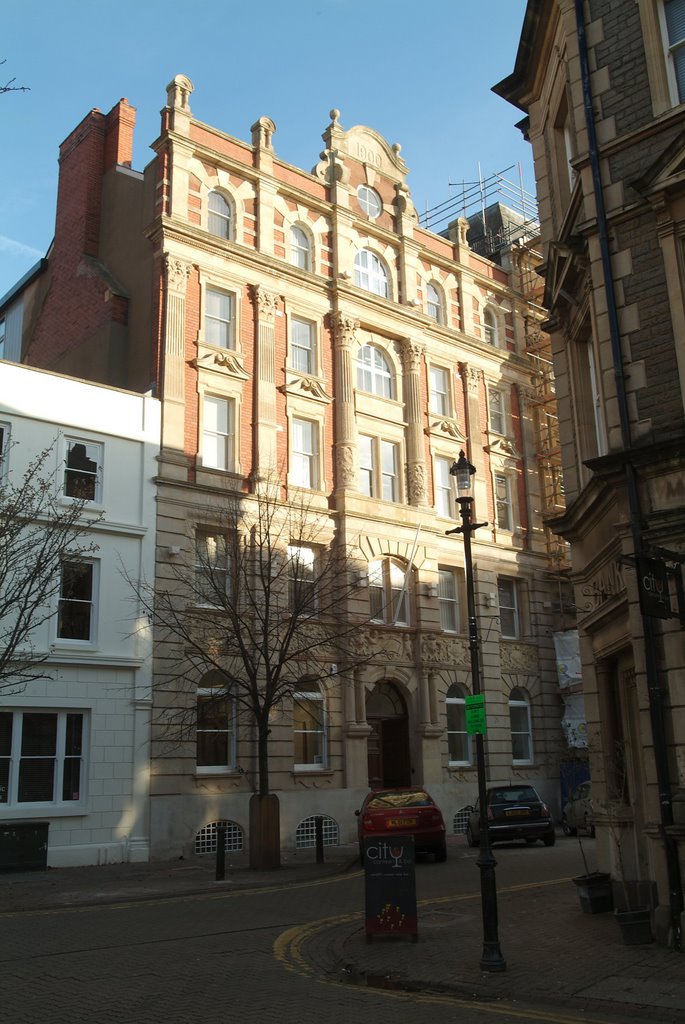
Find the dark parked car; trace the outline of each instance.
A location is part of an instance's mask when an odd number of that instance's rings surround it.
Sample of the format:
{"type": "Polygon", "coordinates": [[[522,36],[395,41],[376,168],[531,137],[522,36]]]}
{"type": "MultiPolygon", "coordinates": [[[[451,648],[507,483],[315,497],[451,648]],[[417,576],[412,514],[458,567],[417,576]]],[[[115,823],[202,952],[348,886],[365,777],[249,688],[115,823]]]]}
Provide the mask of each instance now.
{"type": "MultiPolygon", "coordinates": [[[[487,808],[488,834],[491,843],[522,839],[529,843],[533,843],[540,838],[547,847],[555,844],[554,824],[549,810],[533,786],[525,784],[521,785],[493,787],[487,791],[487,808]]],[[[474,809],[469,818],[466,832],[467,840],[470,846],[478,846],[480,841],[480,817],[478,800],[474,809]]]]}
{"type": "Polygon", "coordinates": [[[360,857],[363,863],[365,837],[386,837],[394,835],[413,835],[415,852],[428,852],[434,854],[436,862],[444,862],[447,856],[445,824],[440,810],[430,795],[422,788],[412,787],[371,791],[367,796],[360,810],[356,811],[358,818],[358,833],[360,857]]]}
{"type": "Polygon", "coordinates": [[[562,827],[565,834],[575,836],[579,829],[587,831],[591,837],[595,835],[595,829],[593,818],[592,787],[590,781],[585,781],[573,790],[563,808],[562,817],[562,827]]]}

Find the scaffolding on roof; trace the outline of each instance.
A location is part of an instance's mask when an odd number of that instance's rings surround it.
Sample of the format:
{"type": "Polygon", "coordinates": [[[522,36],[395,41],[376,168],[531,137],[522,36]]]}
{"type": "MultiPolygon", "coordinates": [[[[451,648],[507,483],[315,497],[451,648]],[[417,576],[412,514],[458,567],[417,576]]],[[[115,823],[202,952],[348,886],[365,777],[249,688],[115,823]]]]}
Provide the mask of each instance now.
{"type": "Polygon", "coordinates": [[[507,247],[518,239],[531,238],[539,232],[539,224],[537,202],[535,195],[524,188],[520,163],[518,167],[519,179],[518,184],[504,176],[516,165],[495,173],[484,179],[478,166],[478,180],[473,182],[449,183],[451,188],[461,188],[459,192],[437,205],[427,209],[419,218],[420,226],[440,234],[457,218],[464,217],[473,225],[469,242],[471,248],[488,258],[501,249],[507,247]],[[488,225],[487,211],[498,204],[515,214],[512,220],[493,231],[488,225]],[[480,222],[480,235],[475,230],[475,226],[480,222]]]}

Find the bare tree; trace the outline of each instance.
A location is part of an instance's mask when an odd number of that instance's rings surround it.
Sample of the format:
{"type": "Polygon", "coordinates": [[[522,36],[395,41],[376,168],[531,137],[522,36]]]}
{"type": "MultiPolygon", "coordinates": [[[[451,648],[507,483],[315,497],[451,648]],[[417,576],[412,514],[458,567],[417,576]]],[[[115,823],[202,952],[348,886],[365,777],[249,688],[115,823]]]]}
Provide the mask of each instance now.
{"type": "MultiPolygon", "coordinates": [[[[0,85],[0,95],[10,92],[17,91],[30,91],[29,87],[15,85],[16,80],[15,76],[2,85],[0,85]]],[[[0,67],[6,63],[6,58],[0,61],[0,67]]]]}
{"type": "MultiPolygon", "coordinates": [[[[212,673],[218,705],[235,702],[241,710],[243,720],[256,733],[258,798],[270,797],[269,766],[269,739],[273,712],[287,699],[297,700],[297,693],[330,677],[333,665],[360,663],[359,629],[364,616],[349,617],[348,608],[367,581],[346,545],[334,532],[334,517],[302,500],[283,501],[279,484],[271,482],[256,494],[227,494],[210,527],[199,528],[188,541],[184,559],[180,554],[169,565],[165,580],[158,570],[156,592],[150,585],[140,590],[129,580],[154,623],[159,667],[163,665],[163,683],[158,683],[156,726],[171,744],[191,737],[196,724],[196,691],[201,680],[212,673]]],[[[251,815],[251,854],[255,842],[251,815]]]]}
{"type": "Polygon", "coordinates": [[[60,475],[50,468],[55,448],[54,443],[33,458],[19,482],[14,484],[10,473],[0,476],[0,692],[18,692],[30,681],[48,677],[43,666],[49,655],[48,645],[36,648],[35,632],[54,615],[54,598],[60,590],[63,564],[75,565],[97,549],[96,545],[85,537],[100,517],[96,514],[84,517],[85,498],[77,496],[64,503],[60,475]]]}

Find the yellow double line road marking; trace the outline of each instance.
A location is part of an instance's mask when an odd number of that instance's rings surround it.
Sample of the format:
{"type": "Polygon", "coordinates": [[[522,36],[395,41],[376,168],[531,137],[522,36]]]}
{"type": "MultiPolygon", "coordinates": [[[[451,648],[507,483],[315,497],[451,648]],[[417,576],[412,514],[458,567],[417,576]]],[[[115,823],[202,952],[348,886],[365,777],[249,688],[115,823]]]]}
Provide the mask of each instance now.
{"type": "MultiPolygon", "coordinates": [[[[398,1000],[474,1010],[481,1014],[520,1020],[545,1022],[555,1024],[606,1024],[584,1014],[577,1016],[550,1010],[527,1008],[523,1009],[508,1003],[500,1001],[491,1003],[461,998],[455,995],[408,992],[361,985],[355,987],[358,992],[398,1000]]],[[[303,947],[325,931],[347,924],[360,923],[360,911],[325,918],[288,929],[276,939],[273,949],[275,959],[285,969],[310,978],[316,974],[315,968],[308,962],[303,953],[303,947]]],[[[440,905],[478,900],[480,896],[479,891],[467,894],[428,898],[419,901],[418,906],[426,908],[440,905]]],[[[510,886],[500,890],[501,894],[512,893],[569,882],[568,878],[510,886]]],[[[319,976],[318,980],[323,983],[350,988],[354,987],[344,982],[319,976]]]]}

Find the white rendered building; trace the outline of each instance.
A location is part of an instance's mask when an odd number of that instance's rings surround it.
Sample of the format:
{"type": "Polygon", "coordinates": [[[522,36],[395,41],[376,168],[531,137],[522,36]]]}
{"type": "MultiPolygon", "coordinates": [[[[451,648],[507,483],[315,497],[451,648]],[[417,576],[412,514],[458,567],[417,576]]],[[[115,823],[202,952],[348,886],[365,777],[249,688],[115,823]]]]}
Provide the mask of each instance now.
{"type": "Polygon", "coordinates": [[[62,562],[60,587],[54,598],[54,612],[31,638],[36,652],[49,655],[41,667],[45,678],[14,686],[6,681],[0,691],[0,856],[14,838],[26,824],[48,825],[47,866],[67,866],[149,859],[149,752],[151,692],[151,635],[145,623],[137,620],[137,602],[129,579],[151,578],[154,572],[154,482],[159,445],[160,407],[156,399],[0,361],[0,428],[2,432],[2,472],[17,485],[38,453],[50,448],[45,474],[61,492],[60,502],[67,506],[74,463],[93,473],[84,513],[93,520],[86,539],[96,546],[85,564],[62,562]],[[71,570],[79,572],[78,588],[67,589],[71,570]]]}

